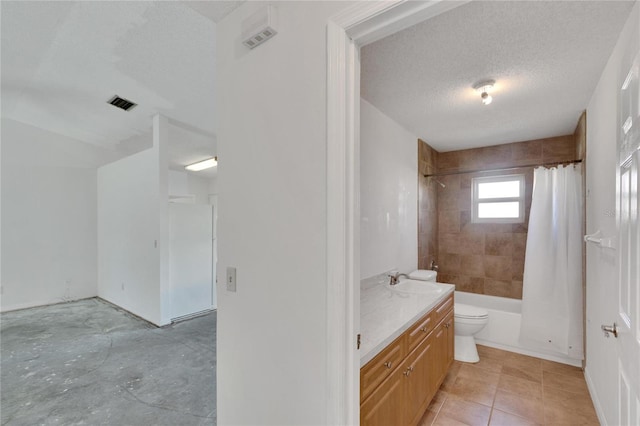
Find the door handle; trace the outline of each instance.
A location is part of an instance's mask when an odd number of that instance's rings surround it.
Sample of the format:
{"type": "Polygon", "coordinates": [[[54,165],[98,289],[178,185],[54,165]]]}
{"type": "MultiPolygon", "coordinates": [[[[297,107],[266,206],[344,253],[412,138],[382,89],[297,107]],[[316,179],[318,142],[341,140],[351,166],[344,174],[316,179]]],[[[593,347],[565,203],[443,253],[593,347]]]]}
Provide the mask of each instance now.
{"type": "Polygon", "coordinates": [[[614,335],[613,336],[617,338],[618,336],[618,331],[617,324],[614,322],[612,326],[602,325],[601,328],[606,338],[610,338],[610,333],[614,335]]]}

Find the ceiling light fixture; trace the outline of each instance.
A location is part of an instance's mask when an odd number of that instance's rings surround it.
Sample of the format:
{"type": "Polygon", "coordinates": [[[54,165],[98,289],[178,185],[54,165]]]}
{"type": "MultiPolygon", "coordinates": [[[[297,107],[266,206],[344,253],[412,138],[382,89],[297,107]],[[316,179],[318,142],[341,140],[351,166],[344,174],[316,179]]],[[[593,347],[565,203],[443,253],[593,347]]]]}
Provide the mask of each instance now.
{"type": "Polygon", "coordinates": [[[482,81],[474,85],[473,88],[480,94],[483,105],[489,105],[492,101],[492,96],[488,94],[493,89],[495,84],[495,80],[485,80],[487,81],[482,81]]]}
{"type": "Polygon", "coordinates": [[[185,169],[191,171],[199,171],[210,168],[216,166],[217,166],[217,157],[213,157],[202,161],[185,166],[185,169]]]}

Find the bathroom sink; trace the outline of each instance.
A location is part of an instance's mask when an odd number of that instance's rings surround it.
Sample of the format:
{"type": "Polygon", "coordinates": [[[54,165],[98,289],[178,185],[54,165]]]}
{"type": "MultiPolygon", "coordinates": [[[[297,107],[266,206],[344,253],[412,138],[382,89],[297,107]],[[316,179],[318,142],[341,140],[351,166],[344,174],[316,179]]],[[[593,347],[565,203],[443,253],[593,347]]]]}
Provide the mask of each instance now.
{"type": "Polygon", "coordinates": [[[398,284],[391,286],[390,284],[389,286],[392,290],[405,293],[422,294],[438,294],[443,292],[443,287],[436,283],[432,282],[413,280],[411,279],[401,280],[398,284]]]}

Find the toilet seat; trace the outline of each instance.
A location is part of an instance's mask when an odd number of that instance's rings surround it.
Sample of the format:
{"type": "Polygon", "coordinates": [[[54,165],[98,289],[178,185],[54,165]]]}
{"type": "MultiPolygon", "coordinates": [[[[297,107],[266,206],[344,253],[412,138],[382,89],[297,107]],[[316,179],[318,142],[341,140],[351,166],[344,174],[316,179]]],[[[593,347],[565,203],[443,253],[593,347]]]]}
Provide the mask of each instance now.
{"type": "Polygon", "coordinates": [[[488,312],[484,309],[479,307],[458,303],[454,303],[454,317],[464,319],[484,319],[488,318],[488,312]]]}

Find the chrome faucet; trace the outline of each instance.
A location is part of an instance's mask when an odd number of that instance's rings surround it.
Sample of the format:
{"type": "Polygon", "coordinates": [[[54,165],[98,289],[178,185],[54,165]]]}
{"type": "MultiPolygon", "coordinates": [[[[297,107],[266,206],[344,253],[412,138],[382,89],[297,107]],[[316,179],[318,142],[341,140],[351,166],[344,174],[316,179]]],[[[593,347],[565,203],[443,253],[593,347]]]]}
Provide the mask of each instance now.
{"type": "Polygon", "coordinates": [[[390,274],[388,275],[390,279],[389,285],[392,286],[396,285],[399,281],[399,278],[404,276],[405,278],[409,279],[409,275],[402,273],[397,272],[394,274],[390,274]]]}
{"type": "Polygon", "coordinates": [[[430,269],[437,272],[439,268],[437,264],[435,263],[435,259],[432,259],[430,265],[430,269]]]}

